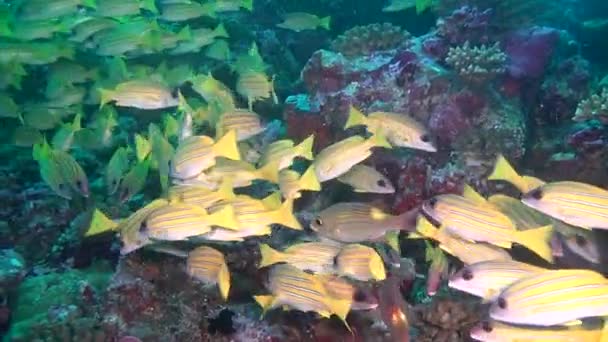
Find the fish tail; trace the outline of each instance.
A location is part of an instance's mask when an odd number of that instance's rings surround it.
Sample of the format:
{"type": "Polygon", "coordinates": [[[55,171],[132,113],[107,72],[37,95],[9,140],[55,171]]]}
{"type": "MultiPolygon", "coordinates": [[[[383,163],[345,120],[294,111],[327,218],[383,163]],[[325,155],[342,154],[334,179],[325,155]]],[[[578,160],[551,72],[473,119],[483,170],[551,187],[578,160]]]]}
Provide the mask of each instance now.
{"type": "Polygon", "coordinates": [[[236,131],[234,130],[230,130],[224,135],[219,139],[216,142],[214,146],[214,150],[217,156],[221,156],[229,159],[236,160],[241,160],[239,151],[238,149],[236,131]]]}
{"type": "Polygon", "coordinates": [[[183,29],[179,31],[177,35],[177,39],[181,41],[187,41],[192,39],[192,36],[191,31],[189,26],[188,25],[183,28],[183,29]]]}
{"type": "Polygon", "coordinates": [[[495,166],[492,172],[488,177],[488,180],[499,180],[508,182],[512,184],[520,190],[520,191],[525,192],[525,186],[523,182],[522,178],[512,166],[506,159],[503,155],[499,155],[496,161],[495,166]]]}
{"type": "Polygon", "coordinates": [[[158,13],[158,10],[155,3],[155,0],[143,0],[141,4],[141,8],[156,14],[158,13]]]}
{"type": "Polygon", "coordinates": [[[100,109],[103,108],[104,105],[112,101],[113,101],[114,94],[115,94],[113,90],[104,89],[102,88],[98,88],[98,90],[100,94],[100,109]]]}
{"type": "Polygon", "coordinates": [[[542,227],[529,230],[522,231],[518,231],[519,238],[516,242],[524,246],[532,251],[547,261],[551,263],[553,262],[553,255],[550,243],[549,242],[551,238],[553,231],[553,225],[548,225],[542,227]]]}
{"type": "Polygon", "coordinates": [[[302,175],[299,180],[301,190],[317,191],[321,191],[321,185],[317,178],[316,173],[314,169],[314,165],[311,165],[302,175]]]}
{"type": "Polygon", "coordinates": [[[362,125],[366,126],[367,124],[367,117],[360,111],[353,106],[351,104],[349,111],[349,115],[346,123],[344,129],[347,129],[356,126],[362,125]]]}
{"type": "Polygon", "coordinates": [[[260,263],[258,267],[261,268],[285,261],[285,254],[272,248],[266,244],[260,244],[260,249],[261,259],[260,263]]]}
{"type": "Polygon", "coordinates": [[[473,201],[480,204],[485,203],[487,203],[487,200],[480,194],[468,184],[464,184],[463,192],[462,196],[473,201]]]}
{"type": "Polygon", "coordinates": [[[296,151],[297,151],[297,155],[307,160],[313,160],[314,158],[313,154],[314,138],[315,138],[314,134],[312,134],[295,147],[296,151]]]}
{"type": "Polygon", "coordinates": [[[417,219],[416,226],[416,230],[417,234],[413,235],[418,235],[422,238],[429,238],[435,240],[437,240],[439,230],[428,220],[423,216],[421,216],[417,219]]]}
{"type": "Polygon", "coordinates": [[[213,225],[220,226],[223,228],[234,230],[240,230],[239,224],[235,216],[234,208],[230,205],[224,205],[223,208],[211,214],[207,217],[207,221],[208,225],[212,226],[213,225]]]}
{"type": "Polygon", "coordinates": [[[378,252],[374,252],[374,255],[371,260],[370,266],[370,270],[374,280],[381,281],[385,279],[386,279],[386,272],[384,264],[381,257],[376,253],[378,252]]]}
{"type": "Polygon", "coordinates": [[[226,38],[230,38],[230,37],[223,24],[224,23],[220,23],[213,31],[213,35],[217,38],[217,37],[226,38]]]}
{"type": "Polygon", "coordinates": [[[325,30],[330,30],[331,17],[329,16],[328,16],[321,19],[320,24],[321,27],[327,29],[325,30]]]}
{"type": "Polygon", "coordinates": [[[253,9],[253,0],[242,0],[240,7],[245,9],[251,12],[253,9]]]}
{"type": "Polygon", "coordinates": [[[260,305],[262,309],[262,313],[260,317],[260,321],[262,319],[267,311],[267,310],[271,309],[275,300],[275,297],[271,295],[261,295],[259,296],[253,296],[255,301],[260,305]]]}
{"type": "Polygon", "coordinates": [[[334,314],[340,318],[350,332],[352,331],[349,325],[346,320],[352,304],[352,300],[343,300],[331,298],[328,298],[328,305],[333,314],[334,314]]]}
{"type": "Polygon", "coordinates": [[[221,296],[225,302],[227,300],[231,284],[230,279],[230,273],[228,268],[226,264],[223,264],[220,268],[218,276],[218,285],[220,292],[221,296]]]}
{"type": "Polygon", "coordinates": [[[369,138],[369,139],[373,144],[374,147],[377,147],[392,148],[392,146],[386,138],[386,137],[382,132],[378,132],[369,138]]]}
{"type": "Polygon", "coordinates": [[[230,200],[235,198],[236,196],[234,192],[233,185],[233,183],[228,177],[224,178],[220,186],[217,191],[220,197],[224,200],[230,200]]]}
{"type": "Polygon", "coordinates": [[[279,192],[275,192],[261,200],[265,207],[271,210],[275,210],[281,207],[281,193],[279,192]]]}
{"type": "Polygon", "coordinates": [[[275,223],[280,224],[289,228],[296,230],[303,230],[302,226],[293,213],[293,199],[289,199],[284,201],[280,208],[274,212],[276,220],[275,223]]]}
{"type": "Polygon", "coordinates": [[[266,180],[273,183],[278,183],[279,177],[279,161],[274,161],[276,162],[268,163],[255,171],[256,172],[259,178],[262,179],[266,180]]]}

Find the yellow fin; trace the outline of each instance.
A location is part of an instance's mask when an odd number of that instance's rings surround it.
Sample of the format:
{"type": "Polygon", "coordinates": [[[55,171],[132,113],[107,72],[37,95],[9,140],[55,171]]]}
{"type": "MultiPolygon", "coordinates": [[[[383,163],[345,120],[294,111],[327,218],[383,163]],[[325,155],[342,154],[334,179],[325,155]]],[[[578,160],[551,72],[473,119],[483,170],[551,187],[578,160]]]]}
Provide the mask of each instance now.
{"type": "Polygon", "coordinates": [[[309,136],[299,144],[294,147],[295,150],[297,155],[298,156],[307,160],[312,160],[314,159],[313,154],[314,138],[315,138],[314,134],[313,134],[309,136]]]}
{"type": "Polygon", "coordinates": [[[332,313],[339,317],[345,325],[349,332],[353,332],[352,331],[346,320],[348,314],[350,310],[352,304],[352,300],[340,300],[332,298],[328,298],[327,303],[332,313]]]}
{"type": "Polygon", "coordinates": [[[262,309],[262,313],[259,320],[263,319],[263,318],[265,314],[268,309],[272,308],[273,305],[275,300],[275,297],[271,295],[262,295],[258,296],[253,296],[255,301],[260,305],[262,309]]]}
{"type": "Polygon", "coordinates": [[[419,234],[424,238],[428,238],[432,239],[437,240],[438,234],[439,234],[439,230],[428,220],[423,216],[419,216],[417,220],[416,230],[418,234],[419,234]]]}
{"type": "Polygon", "coordinates": [[[325,17],[320,20],[320,24],[319,26],[326,29],[326,30],[330,30],[330,26],[331,18],[332,17],[328,16],[326,17],[325,17]]]}
{"type": "Polygon", "coordinates": [[[218,285],[220,292],[221,295],[225,302],[227,300],[231,284],[230,281],[230,275],[229,270],[226,264],[224,264],[220,269],[218,276],[218,285]]]}
{"type": "Polygon", "coordinates": [[[230,200],[235,198],[236,196],[233,189],[233,184],[232,180],[226,177],[225,177],[217,191],[218,195],[224,200],[230,200]]]}
{"type": "Polygon", "coordinates": [[[85,236],[91,236],[99,234],[110,231],[114,231],[118,228],[118,224],[110,219],[98,209],[95,209],[94,213],[93,213],[89,228],[85,234],[85,236]]]}
{"type": "Polygon", "coordinates": [[[213,149],[217,157],[219,156],[234,160],[241,160],[240,154],[238,148],[236,130],[231,130],[215,142],[213,149]]]}
{"type": "Polygon", "coordinates": [[[393,147],[392,146],[386,138],[386,136],[380,132],[376,132],[374,135],[369,138],[369,139],[373,144],[374,147],[382,147],[391,149],[393,147]]]}
{"type": "Polygon", "coordinates": [[[230,205],[224,205],[221,209],[217,211],[212,214],[208,215],[207,220],[207,224],[212,225],[219,226],[226,229],[235,230],[239,231],[240,227],[239,222],[237,221],[233,207],[230,205]]]}
{"type": "Polygon", "coordinates": [[[488,177],[488,180],[500,180],[508,182],[512,184],[519,190],[522,192],[527,192],[527,188],[524,180],[523,179],[506,159],[503,155],[498,155],[494,168],[492,172],[488,177]]]}
{"type": "Polygon", "coordinates": [[[256,173],[260,180],[261,179],[266,180],[273,183],[278,183],[279,177],[279,161],[273,161],[275,162],[268,163],[260,168],[256,170],[256,173]]]}
{"type": "Polygon", "coordinates": [[[281,202],[281,193],[279,192],[273,192],[273,193],[269,195],[261,200],[263,205],[268,209],[271,210],[276,210],[280,208],[282,203],[281,202]]]}
{"type": "Polygon", "coordinates": [[[360,111],[353,106],[351,104],[349,111],[349,115],[346,123],[344,129],[347,129],[355,126],[366,125],[367,125],[367,117],[360,111]]]}
{"type": "Polygon", "coordinates": [[[487,200],[468,184],[465,184],[463,188],[463,192],[462,196],[477,203],[482,204],[486,204],[487,200]]]}
{"type": "Polygon", "coordinates": [[[301,176],[299,180],[300,190],[318,191],[322,190],[321,189],[321,185],[318,180],[315,172],[314,165],[311,165],[301,176]]]}
{"type": "Polygon", "coordinates": [[[302,226],[293,213],[293,199],[288,199],[283,202],[280,208],[271,214],[274,214],[276,219],[276,223],[280,224],[286,227],[296,230],[303,230],[302,226]]]}
{"type": "Polygon", "coordinates": [[[285,253],[276,250],[272,248],[266,244],[260,244],[260,248],[261,260],[258,268],[261,268],[281,262],[285,262],[285,253]]]}
{"type": "Polygon", "coordinates": [[[99,88],[98,90],[100,94],[100,109],[106,104],[112,101],[115,93],[113,90],[111,90],[99,88]]]}
{"type": "Polygon", "coordinates": [[[553,226],[551,225],[541,227],[523,231],[516,231],[517,237],[517,243],[518,243],[529,249],[547,261],[551,263],[553,262],[553,255],[549,241],[553,233],[553,226]]]}
{"type": "MultiPolygon", "coordinates": [[[[388,245],[401,256],[401,251],[399,241],[399,231],[390,231],[385,234],[385,239],[388,245]]],[[[413,233],[417,236],[419,234],[413,233]]]]}

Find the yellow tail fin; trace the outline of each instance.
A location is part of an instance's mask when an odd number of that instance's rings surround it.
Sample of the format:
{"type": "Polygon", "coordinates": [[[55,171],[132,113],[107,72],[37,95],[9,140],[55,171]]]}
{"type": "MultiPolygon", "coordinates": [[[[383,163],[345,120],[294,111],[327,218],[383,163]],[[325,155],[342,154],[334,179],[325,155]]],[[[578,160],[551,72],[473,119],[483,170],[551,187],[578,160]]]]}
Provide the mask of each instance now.
{"type": "Polygon", "coordinates": [[[416,230],[418,234],[419,234],[424,238],[429,238],[435,240],[437,239],[439,231],[434,225],[423,216],[419,216],[418,220],[417,221],[416,230]]]}
{"type": "Polygon", "coordinates": [[[113,90],[98,88],[98,90],[100,94],[100,109],[103,108],[104,105],[112,101],[113,101],[114,94],[115,94],[113,90]]]}
{"type": "Polygon", "coordinates": [[[85,234],[85,236],[90,236],[100,234],[108,231],[112,231],[117,230],[118,224],[110,219],[98,209],[95,209],[90,224],[89,228],[85,234]]]}
{"type": "Polygon", "coordinates": [[[317,178],[315,170],[312,164],[302,175],[299,180],[300,190],[319,191],[321,190],[321,185],[317,178]]]}
{"type": "Polygon", "coordinates": [[[273,307],[275,299],[275,297],[271,295],[261,295],[259,296],[253,296],[255,301],[260,305],[262,309],[262,313],[260,317],[260,321],[264,316],[267,311],[273,307]]]}
{"type": "Polygon", "coordinates": [[[347,129],[356,126],[362,125],[366,125],[367,123],[367,117],[360,111],[353,106],[350,106],[349,112],[349,116],[345,125],[344,129],[347,129]]]}
{"type": "Polygon", "coordinates": [[[487,202],[485,198],[469,185],[465,183],[462,196],[473,201],[479,204],[486,204],[487,202]]]}
{"type": "Polygon", "coordinates": [[[274,215],[275,223],[280,224],[286,227],[296,230],[303,230],[303,229],[300,223],[297,219],[293,214],[293,199],[288,199],[283,202],[280,208],[272,213],[274,215]]]}
{"type": "Polygon", "coordinates": [[[261,259],[260,263],[258,267],[261,268],[285,261],[285,254],[272,248],[266,244],[260,244],[260,249],[261,259]]]}
{"type": "Polygon", "coordinates": [[[314,138],[314,134],[312,134],[299,144],[296,147],[295,145],[296,155],[303,158],[307,160],[313,160],[314,158],[313,154],[314,138]]]}
{"type": "Polygon", "coordinates": [[[245,9],[251,12],[253,9],[253,0],[242,0],[240,7],[245,9]]]}
{"type": "Polygon", "coordinates": [[[280,208],[282,203],[281,202],[281,193],[277,191],[269,195],[261,200],[265,207],[270,210],[276,210],[280,208]]]}
{"type": "Polygon", "coordinates": [[[230,205],[225,205],[219,210],[207,216],[207,225],[213,225],[232,230],[239,230],[240,228],[239,222],[237,221],[233,207],[230,205]]]}
{"type": "Polygon", "coordinates": [[[217,156],[219,156],[234,160],[241,160],[240,154],[238,148],[236,130],[231,130],[223,136],[217,140],[213,148],[217,156]]]}
{"type": "Polygon", "coordinates": [[[225,177],[217,191],[218,195],[224,200],[230,200],[235,198],[236,196],[233,190],[233,183],[230,178],[225,177]]]}
{"type": "Polygon", "coordinates": [[[374,251],[374,254],[371,256],[369,265],[371,273],[374,279],[374,280],[379,281],[386,279],[386,272],[384,264],[382,260],[382,259],[378,253],[374,251]]]}
{"type": "Polygon", "coordinates": [[[229,35],[225,29],[224,25],[220,23],[213,31],[213,33],[216,38],[218,37],[225,38],[229,38],[229,35]]]}
{"type": "Polygon", "coordinates": [[[328,16],[321,19],[320,23],[320,27],[327,29],[325,30],[330,30],[331,17],[328,16]]]}
{"type": "Polygon", "coordinates": [[[228,267],[225,264],[221,266],[218,276],[218,285],[220,292],[221,295],[224,301],[226,301],[228,297],[231,284],[230,279],[230,275],[228,267]]]}
{"type": "Polygon", "coordinates": [[[378,132],[369,138],[370,142],[372,142],[374,147],[377,147],[392,148],[392,146],[386,138],[387,137],[380,132],[378,132]]]}
{"type": "Polygon", "coordinates": [[[529,230],[521,231],[517,231],[518,237],[516,242],[524,246],[532,251],[547,261],[551,263],[553,262],[553,255],[550,244],[549,242],[553,232],[553,225],[548,225],[542,227],[529,230]]]}
{"type": "Polygon", "coordinates": [[[279,161],[273,161],[275,162],[268,163],[260,168],[256,170],[257,177],[259,177],[259,179],[263,179],[276,184],[279,180],[279,161]]]}
{"type": "Polygon", "coordinates": [[[157,14],[158,12],[158,10],[155,4],[155,1],[153,0],[143,0],[141,3],[141,8],[145,9],[153,13],[157,14]]]}
{"type": "Polygon", "coordinates": [[[527,192],[524,180],[522,178],[507,160],[501,155],[499,155],[496,161],[494,169],[490,175],[488,176],[488,180],[500,180],[508,182],[512,184],[516,187],[522,192],[527,192]]]}
{"type": "Polygon", "coordinates": [[[352,331],[346,319],[350,310],[352,304],[352,300],[341,300],[332,298],[328,298],[327,303],[332,313],[339,317],[351,334],[352,331]]]}

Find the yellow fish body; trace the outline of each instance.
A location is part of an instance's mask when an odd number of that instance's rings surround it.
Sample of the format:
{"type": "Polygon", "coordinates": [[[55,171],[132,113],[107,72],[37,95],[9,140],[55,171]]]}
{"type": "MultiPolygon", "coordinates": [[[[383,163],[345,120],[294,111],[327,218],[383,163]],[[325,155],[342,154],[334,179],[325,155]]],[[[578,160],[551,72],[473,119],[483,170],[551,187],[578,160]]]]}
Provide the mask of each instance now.
{"type": "Polygon", "coordinates": [[[217,250],[207,246],[202,246],[193,250],[188,254],[187,263],[187,273],[194,278],[195,278],[208,284],[218,284],[222,298],[227,301],[230,288],[230,273],[223,254],[217,250]]]}
{"type": "Polygon", "coordinates": [[[301,197],[301,191],[307,190],[308,191],[321,191],[321,186],[316,177],[314,166],[310,166],[302,175],[292,170],[282,170],[279,174],[279,186],[282,194],[285,199],[296,199],[301,197]]]}
{"type": "Polygon", "coordinates": [[[505,181],[512,184],[522,193],[526,193],[545,183],[541,180],[532,176],[520,175],[517,172],[506,159],[503,155],[498,155],[494,168],[490,175],[488,176],[488,180],[496,180],[505,181]]]}
{"type": "Polygon", "coordinates": [[[121,221],[117,229],[120,233],[120,237],[122,242],[121,254],[125,255],[134,251],[152,242],[147,237],[140,234],[140,231],[142,224],[150,214],[157,209],[167,205],[169,203],[164,199],[158,199],[149,203],[132,214],[125,220],[121,221]]]}
{"type": "Polygon", "coordinates": [[[263,132],[266,128],[259,115],[252,111],[241,109],[234,109],[234,110],[223,113],[220,117],[216,126],[216,136],[220,137],[230,130],[236,130],[237,141],[244,141],[263,132]]]}
{"type": "Polygon", "coordinates": [[[168,197],[170,202],[180,202],[195,205],[200,207],[206,209],[217,203],[227,200],[231,200],[235,198],[232,185],[229,181],[225,181],[216,192],[205,187],[193,185],[176,185],[169,188],[168,197]]]}
{"type": "Polygon", "coordinates": [[[278,27],[299,32],[306,30],[313,30],[319,28],[330,29],[330,17],[319,18],[318,16],[312,14],[301,12],[286,13],[283,17],[284,21],[276,26],[278,27]]]}
{"type": "Polygon", "coordinates": [[[371,193],[390,194],[395,192],[395,189],[390,180],[374,168],[361,164],[359,164],[352,167],[348,172],[337,178],[341,182],[350,185],[355,192],[371,193]]]}
{"type": "Polygon", "coordinates": [[[247,99],[250,112],[252,110],[253,102],[262,99],[272,98],[275,104],[278,104],[278,99],[274,90],[274,78],[270,79],[268,77],[265,73],[249,70],[239,75],[236,86],[237,92],[242,96],[247,99]]]}
{"type": "Polygon", "coordinates": [[[162,84],[154,81],[130,81],[119,84],[114,90],[99,89],[101,98],[100,105],[102,108],[107,102],[115,101],[117,106],[128,107],[132,107],[142,109],[148,109],[152,110],[173,107],[177,107],[178,103],[178,99],[173,95],[171,90],[162,84]]]}
{"type": "Polygon", "coordinates": [[[219,183],[223,180],[229,180],[235,188],[250,186],[254,180],[265,180],[274,183],[278,183],[279,181],[278,167],[276,163],[272,164],[268,164],[258,169],[253,165],[242,160],[232,160],[224,158],[217,158],[214,166],[206,172],[206,174],[209,180],[219,183]]]}
{"type": "Polygon", "coordinates": [[[278,251],[265,244],[260,244],[260,249],[261,259],[259,267],[265,267],[279,263],[284,262],[304,271],[309,271],[317,273],[329,273],[333,272],[334,260],[341,249],[341,245],[334,243],[318,242],[305,243],[297,244],[289,247],[283,251],[278,251]]]}
{"type": "Polygon", "coordinates": [[[312,152],[314,141],[314,135],[311,135],[296,146],[293,141],[288,139],[275,141],[267,146],[263,152],[259,162],[262,165],[264,165],[277,161],[279,165],[280,170],[286,169],[292,165],[294,159],[298,157],[308,160],[313,160],[313,152],[312,152]]]}
{"type": "Polygon", "coordinates": [[[379,254],[374,249],[370,247],[358,244],[351,244],[343,247],[340,252],[336,257],[336,268],[338,275],[347,276],[356,280],[363,281],[375,280],[380,281],[386,279],[386,273],[383,261],[379,254]]]}
{"type": "Polygon", "coordinates": [[[485,321],[475,326],[471,329],[470,335],[474,340],[489,342],[580,342],[586,341],[605,342],[602,338],[603,333],[605,333],[601,327],[585,327],[581,326],[569,327],[551,327],[547,328],[537,327],[522,327],[503,323],[496,321],[485,321]]]}

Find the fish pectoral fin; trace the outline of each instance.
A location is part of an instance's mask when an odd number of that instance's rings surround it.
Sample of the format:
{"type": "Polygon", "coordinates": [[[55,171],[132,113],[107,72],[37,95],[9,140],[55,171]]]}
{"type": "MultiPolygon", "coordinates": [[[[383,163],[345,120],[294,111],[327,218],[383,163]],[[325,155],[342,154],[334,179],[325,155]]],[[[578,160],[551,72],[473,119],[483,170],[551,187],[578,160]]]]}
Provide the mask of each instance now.
{"type": "Polygon", "coordinates": [[[584,323],[580,320],[574,320],[561,324],[561,325],[569,327],[574,327],[582,325],[584,323]]]}
{"type": "Polygon", "coordinates": [[[479,204],[487,204],[487,200],[468,184],[465,184],[463,190],[463,197],[464,197],[475,202],[479,204]]]}

